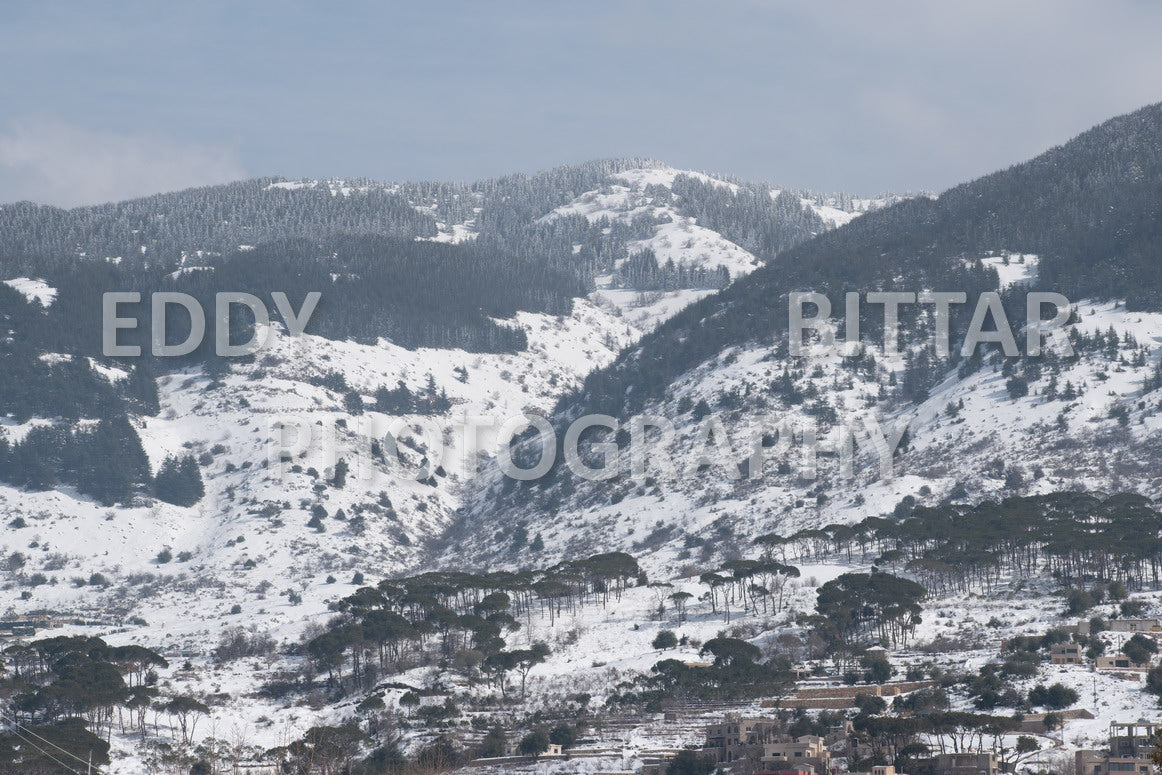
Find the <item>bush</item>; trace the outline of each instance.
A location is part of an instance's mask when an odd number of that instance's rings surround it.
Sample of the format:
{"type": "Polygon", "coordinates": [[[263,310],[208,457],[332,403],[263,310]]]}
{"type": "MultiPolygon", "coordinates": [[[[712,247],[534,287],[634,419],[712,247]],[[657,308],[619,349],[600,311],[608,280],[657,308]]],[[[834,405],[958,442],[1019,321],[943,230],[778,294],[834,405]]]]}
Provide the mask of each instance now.
{"type": "Polygon", "coordinates": [[[699,752],[692,750],[684,750],[679,752],[675,758],[671,760],[666,770],[666,775],[710,775],[716,771],[717,767],[714,759],[702,756],[699,752]]]}
{"type": "Polygon", "coordinates": [[[1140,633],[1136,633],[1123,645],[1122,652],[1136,664],[1147,664],[1150,660],[1151,656],[1158,652],[1158,647],[1155,641],[1151,638],[1145,636],[1140,633]]]}
{"type": "Polygon", "coordinates": [[[1077,615],[1085,612],[1092,608],[1097,602],[1093,594],[1085,590],[1074,589],[1067,595],[1067,608],[1066,613],[1069,615],[1077,615]]]}
{"type": "Polygon", "coordinates": [[[678,645],[678,640],[674,632],[670,630],[665,629],[659,631],[653,640],[651,645],[655,649],[662,650],[674,648],[678,645]]]}
{"type": "Polygon", "coordinates": [[[865,668],[864,680],[869,683],[885,683],[891,678],[895,671],[887,660],[881,656],[872,656],[861,659],[861,666],[865,668]]]}
{"type": "Polygon", "coordinates": [[[575,726],[568,724],[562,724],[553,728],[549,733],[549,742],[556,745],[560,745],[563,750],[567,750],[575,745],[577,738],[577,730],[575,726]]]}
{"type": "Polygon", "coordinates": [[[1146,604],[1140,600],[1127,600],[1120,603],[1119,610],[1122,617],[1128,618],[1141,617],[1146,611],[1146,604]]]}
{"type": "Polygon", "coordinates": [[[1149,692],[1162,697],[1162,667],[1154,667],[1147,673],[1146,680],[1145,691],[1149,692]]]}
{"type": "Polygon", "coordinates": [[[1030,678],[1036,675],[1042,660],[1040,654],[1035,651],[1019,651],[1007,655],[1000,669],[1001,675],[1024,678],[1030,678]]]}
{"type": "Polygon", "coordinates": [[[884,712],[887,708],[887,702],[881,697],[871,695],[857,694],[854,700],[855,705],[861,715],[876,715],[884,712]]]}
{"type": "Polygon", "coordinates": [[[1027,396],[1029,392],[1029,386],[1027,380],[1019,376],[1013,376],[1006,381],[1006,388],[1010,396],[1014,400],[1018,398],[1027,396]]]}
{"type": "Polygon", "coordinates": [[[543,729],[538,728],[523,737],[520,742],[518,748],[518,752],[522,755],[535,757],[546,751],[550,743],[548,735],[543,729]]]}
{"type": "Polygon", "coordinates": [[[356,706],[356,713],[366,713],[384,710],[386,706],[384,700],[380,697],[376,695],[370,695],[356,706]]]}
{"type": "Polygon", "coordinates": [[[226,663],[249,657],[267,656],[275,652],[276,644],[270,636],[263,634],[249,634],[241,628],[235,628],[222,634],[217,647],[213,653],[215,661],[219,663],[226,663]]]}
{"type": "Polygon", "coordinates": [[[1032,705],[1045,707],[1054,710],[1064,709],[1076,703],[1080,697],[1076,691],[1060,683],[1056,683],[1051,686],[1037,685],[1029,692],[1029,701],[1032,705]]]}
{"type": "Polygon", "coordinates": [[[477,750],[477,756],[482,758],[501,757],[506,754],[506,735],[503,727],[498,725],[492,728],[484,738],[477,750]]]}

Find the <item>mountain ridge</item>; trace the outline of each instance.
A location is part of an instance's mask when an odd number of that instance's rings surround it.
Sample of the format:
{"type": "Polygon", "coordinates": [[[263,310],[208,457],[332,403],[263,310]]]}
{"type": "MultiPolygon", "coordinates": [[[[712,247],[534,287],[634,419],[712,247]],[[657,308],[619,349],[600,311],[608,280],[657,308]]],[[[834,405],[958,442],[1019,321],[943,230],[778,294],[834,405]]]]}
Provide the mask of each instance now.
{"type": "Polygon", "coordinates": [[[900,455],[901,474],[888,482],[871,475],[842,484],[832,474],[801,482],[794,474],[767,475],[761,483],[723,484],[721,468],[714,477],[628,477],[625,473],[609,482],[580,482],[558,461],[549,476],[529,484],[482,479],[474,508],[452,535],[451,552],[462,558],[476,552],[480,562],[505,562],[504,547],[479,539],[479,525],[498,515],[498,535],[512,533],[516,525],[546,525],[544,540],[566,554],[603,551],[627,539],[650,547],[661,567],[681,562],[684,541],[706,546],[714,534],[734,536],[715,558],[738,556],[741,536],[755,535],[764,519],[804,529],[832,522],[852,522],[867,512],[890,513],[905,499],[932,504],[948,497],[987,499],[1005,492],[996,485],[1012,479],[1018,492],[1072,486],[1105,488],[1112,456],[1125,468],[1113,488],[1162,495],[1148,462],[1157,454],[1160,361],[1155,343],[1162,340],[1162,319],[1150,306],[1159,268],[1136,272],[1162,221],[1161,198],[1142,194],[1162,181],[1162,110],[1161,103],[1109,121],[1034,159],[951,189],[938,197],[905,200],[791,248],[716,294],[691,305],[648,334],[558,403],[553,415],[559,431],[578,416],[603,412],[626,423],[637,414],[667,417],[678,426],[679,440],[656,450],[662,458],[676,459],[695,442],[698,419],[690,411],[700,403],[721,415],[734,436],[736,461],[746,459],[745,433],[777,433],[763,417],[771,413],[813,423],[832,438],[844,421],[873,414],[881,426],[909,419],[911,449],[900,455]],[[878,339],[882,323],[865,304],[860,321],[863,358],[846,358],[815,348],[802,360],[787,351],[788,292],[795,290],[819,291],[831,296],[838,336],[844,292],[962,290],[972,302],[985,291],[1002,292],[1010,320],[1024,320],[1023,293],[1034,288],[1067,292],[1075,305],[1071,336],[1081,354],[1076,358],[1012,359],[987,350],[967,359],[958,355],[973,303],[952,310],[952,355],[939,358],[932,347],[932,315],[914,306],[901,312],[905,346],[901,356],[886,356],[878,339]],[[968,455],[962,476],[940,473],[935,461],[968,455]],[[1076,453],[1076,465],[1061,465],[1062,449],[1083,449],[1090,444],[1106,453],[1076,453]],[[1093,255],[1074,247],[1074,243],[1106,245],[1093,255]],[[1105,268],[1095,277],[1077,273],[1089,265],[1105,268]],[[611,526],[624,520],[632,540],[611,526]],[[1054,206],[1060,210],[1054,220],[1039,215],[1054,206]]]}

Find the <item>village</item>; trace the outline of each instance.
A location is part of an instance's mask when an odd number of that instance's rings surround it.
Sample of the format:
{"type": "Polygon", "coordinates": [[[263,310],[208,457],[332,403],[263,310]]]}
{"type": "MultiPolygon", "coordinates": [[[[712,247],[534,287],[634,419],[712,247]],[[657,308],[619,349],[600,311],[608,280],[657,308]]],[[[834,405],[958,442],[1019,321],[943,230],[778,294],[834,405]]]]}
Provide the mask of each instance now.
{"type": "MultiPolygon", "coordinates": [[[[519,738],[508,746],[505,757],[478,758],[465,771],[484,774],[524,771],[602,775],[677,775],[718,772],[745,775],[995,775],[1002,773],[1052,773],[1056,775],[1109,775],[1116,772],[1155,775],[1161,771],[1154,752],[1162,749],[1162,713],[1154,712],[1151,719],[1129,718],[1108,722],[1101,745],[1070,751],[1062,731],[1073,722],[1101,723],[1092,711],[1084,707],[1015,714],[997,727],[998,718],[948,710],[937,723],[946,728],[901,727],[888,732],[915,740],[899,749],[895,764],[883,760],[885,749],[873,738],[882,731],[869,728],[867,718],[915,719],[907,698],[939,691],[941,682],[930,679],[847,685],[840,677],[800,668],[794,687],[784,696],[743,704],[704,702],[673,703],[658,714],[619,717],[597,722],[590,737],[570,746],[548,742],[542,752],[530,756],[519,738]],[[674,740],[674,745],[632,749],[612,743],[618,739],[674,740]],[[626,769],[594,769],[585,762],[605,763],[620,756],[626,769]],[[683,738],[697,742],[678,745],[683,738]]],[[[1137,652],[1141,643],[1162,640],[1162,618],[1122,618],[1099,622],[1085,619],[1053,630],[1061,640],[1048,647],[1048,664],[1141,685],[1159,661],[1156,651],[1137,652]],[[1098,629],[1123,648],[1114,653],[1093,653],[1098,629]]],[[[997,654],[1001,656],[1022,645],[1019,638],[1000,641],[997,654]]],[[[887,659],[891,654],[880,646],[867,649],[873,660],[887,659]]],[[[424,698],[423,702],[443,702],[447,697],[424,698]]],[[[691,669],[706,667],[705,663],[689,662],[691,669]]]]}

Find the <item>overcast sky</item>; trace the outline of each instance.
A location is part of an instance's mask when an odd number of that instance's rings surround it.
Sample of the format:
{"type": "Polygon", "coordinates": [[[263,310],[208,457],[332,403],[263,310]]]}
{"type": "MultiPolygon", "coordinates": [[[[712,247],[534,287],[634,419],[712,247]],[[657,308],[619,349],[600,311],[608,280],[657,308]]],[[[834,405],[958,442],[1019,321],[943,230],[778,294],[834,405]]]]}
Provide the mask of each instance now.
{"type": "Polygon", "coordinates": [[[635,155],[784,186],[856,192],[937,190],[1035,155],[1104,119],[1162,99],[1162,3],[1126,0],[976,0],[970,3],[737,0],[631,2],[289,2],[91,3],[5,1],[0,8],[0,201],[26,199],[72,206],[257,175],[465,180],[601,157],[635,155]]]}

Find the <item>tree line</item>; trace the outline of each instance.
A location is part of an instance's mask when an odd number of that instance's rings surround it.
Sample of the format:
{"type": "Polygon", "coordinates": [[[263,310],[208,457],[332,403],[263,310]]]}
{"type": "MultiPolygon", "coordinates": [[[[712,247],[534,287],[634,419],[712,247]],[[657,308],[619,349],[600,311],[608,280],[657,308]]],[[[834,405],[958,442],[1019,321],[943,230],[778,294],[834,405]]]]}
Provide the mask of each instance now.
{"type": "Polygon", "coordinates": [[[870,517],[851,525],[833,524],[788,535],[764,534],[755,541],[780,558],[803,559],[839,555],[869,557],[880,566],[905,569],[935,593],[991,591],[1006,577],[1026,578],[1045,573],[1070,586],[1096,581],[1157,589],[1162,581],[1162,515],[1145,496],[1129,493],[1106,496],[1094,493],[1063,492],[1010,498],[971,505],[956,502],[927,507],[904,500],[893,515],[870,517]]]}

